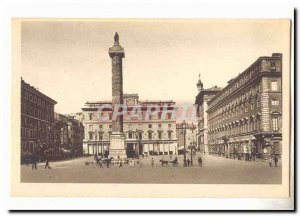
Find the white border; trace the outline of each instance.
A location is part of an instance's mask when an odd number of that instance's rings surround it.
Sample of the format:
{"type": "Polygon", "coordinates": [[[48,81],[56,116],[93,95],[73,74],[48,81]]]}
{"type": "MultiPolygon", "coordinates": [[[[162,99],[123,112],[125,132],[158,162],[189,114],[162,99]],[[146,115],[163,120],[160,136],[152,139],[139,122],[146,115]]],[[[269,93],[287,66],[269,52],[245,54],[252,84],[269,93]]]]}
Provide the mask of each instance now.
{"type": "MultiPolygon", "coordinates": [[[[254,0],[248,1],[230,0],[225,1],[207,0],[203,1],[189,0],[182,1],[168,0],[149,0],[145,1],[135,0],[123,1],[125,0],[106,0],[101,2],[92,0],[82,1],[76,0],[68,1],[68,0],[56,2],[54,0],[38,1],[33,0],[23,1],[12,0],[1,3],[1,50],[1,58],[3,67],[0,73],[3,78],[0,85],[1,103],[0,107],[1,119],[1,167],[3,171],[0,179],[2,192],[1,203],[5,206],[0,210],[5,212],[9,209],[174,209],[277,209],[291,209],[293,205],[292,199],[237,199],[209,198],[205,199],[201,198],[160,199],[148,198],[137,199],[133,198],[12,198],[9,194],[9,166],[8,161],[10,161],[9,146],[10,142],[9,133],[10,128],[9,119],[10,115],[9,110],[10,102],[10,64],[11,60],[10,53],[10,19],[13,17],[27,17],[31,18],[35,17],[72,18],[184,18],[288,18],[293,19],[293,7],[296,1],[264,1],[254,0]]],[[[293,57],[292,60],[292,83],[294,78],[293,71],[293,57]]],[[[293,103],[293,91],[292,93],[292,105],[293,103]]],[[[294,87],[293,82],[291,87],[294,87]]]]}

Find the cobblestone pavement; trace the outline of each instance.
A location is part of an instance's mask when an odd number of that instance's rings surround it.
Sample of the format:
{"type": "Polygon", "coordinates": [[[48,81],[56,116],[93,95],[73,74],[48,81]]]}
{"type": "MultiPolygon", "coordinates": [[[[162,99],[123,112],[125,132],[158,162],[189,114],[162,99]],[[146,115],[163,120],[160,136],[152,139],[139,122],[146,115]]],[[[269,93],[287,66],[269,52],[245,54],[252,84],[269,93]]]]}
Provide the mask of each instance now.
{"type": "Polygon", "coordinates": [[[88,162],[93,162],[93,157],[85,157],[64,161],[50,163],[51,169],[45,169],[43,163],[38,164],[38,170],[32,170],[30,166],[21,165],[21,182],[27,182],[64,183],[68,182],[73,183],[162,183],[183,184],[181,183],[225,184],[281,184],[281,162],[280,160],[277,167],[269,167],[268,161],[258,161],[252,162],[228,159],[222,157],[206,155],[201,155],[203,162],[203,167],[199,167],[194,161],[194,167],[183,167],[183,155],[178,156],[179,166],[174,168],[171,164],[169,167],[161,167],[159,160],[163,158],[170,161],[170,156],[153,156],[155,163],[153,169],[151,166],[151,160],[152,156],[146,157],[142,159],[143,167],[137,165],[133,168],[126,164],[120,168],[116,164],[109,167],[101,168],[95,164],[85,165],[88,162]]]}

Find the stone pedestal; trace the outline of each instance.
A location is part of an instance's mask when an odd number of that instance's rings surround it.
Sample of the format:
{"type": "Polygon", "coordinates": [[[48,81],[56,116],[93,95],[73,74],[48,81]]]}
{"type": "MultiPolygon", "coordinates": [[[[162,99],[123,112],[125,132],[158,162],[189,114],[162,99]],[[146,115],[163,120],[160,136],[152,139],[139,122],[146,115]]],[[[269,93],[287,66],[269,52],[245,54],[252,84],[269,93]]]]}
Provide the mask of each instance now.
{"type": "Polygon", "coordinates": [[[110,142],[109,157],[114,157],[112,158],[117,159],[119,155],[120,159],[127,158],[127,157],[125,149],[125,135],[122,133],[113,132],[110,136],[110,142]]]}

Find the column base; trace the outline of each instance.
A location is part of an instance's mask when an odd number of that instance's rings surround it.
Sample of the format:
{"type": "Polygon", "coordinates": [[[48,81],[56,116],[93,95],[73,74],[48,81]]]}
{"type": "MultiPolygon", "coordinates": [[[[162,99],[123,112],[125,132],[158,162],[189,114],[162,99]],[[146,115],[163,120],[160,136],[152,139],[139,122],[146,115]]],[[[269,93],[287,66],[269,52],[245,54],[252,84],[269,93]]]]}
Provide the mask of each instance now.
{"type": "Polygon", "coordinates": [[[127,158],[125,147],[125,137],[123,133],[119,133],[113,132],[110,136],[110,141],[109,154],[109,158],[113,157],[115,159],[122,158],[120,159],[127,158]]]}

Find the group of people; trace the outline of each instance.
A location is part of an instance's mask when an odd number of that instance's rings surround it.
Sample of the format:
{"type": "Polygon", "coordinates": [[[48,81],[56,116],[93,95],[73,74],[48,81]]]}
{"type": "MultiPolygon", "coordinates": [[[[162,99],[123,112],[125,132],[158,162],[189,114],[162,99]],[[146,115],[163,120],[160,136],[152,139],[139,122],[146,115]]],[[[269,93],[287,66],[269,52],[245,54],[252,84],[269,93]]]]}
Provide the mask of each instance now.
{"type": "Polygon", "coordinates": [[[277,167],[278,160],[277,156],[272,156],[274,157],[270,157],[269,160],[269,167],[272,167],[273,161],[274,159],[274,166],[277,167]]]}
{"type": "MultiPolygon", "coordinates": [[[[186,166],[189,166],[187,167],[192,166],[193,166],[193,161],[188,158],[190,157],[187,157],[186,160],[186,166]]],[[[200,155],[197,160],[198,162],[198,164],[201,168],[202,166],[203,161],[200,155]]]]}
{"type": "MultiPolygon", "coordinates": [[[[31,165],[32,169],[33,171],[34,169],[37,170],[37,164],[38,160],[35,158],[33,158],[32,161],[32,167],[31,165]]],[[[45,161],[45,165],[44,168],[47,169],[51,169],[50,164],[49,166],[50,160],[46,159],[45,161]]]]}
{"type": "Polygon", "coordinates": [[[109,168],[109,166],[111,162],[112,161],[108,158],[103,158],[102,156],[98,157],[96,154],[94,157],[94,159],[96,163],[96,164],[100,166],[100,168],[104,168],[103,165],[106,165],[107,168],[109,168]]]}

